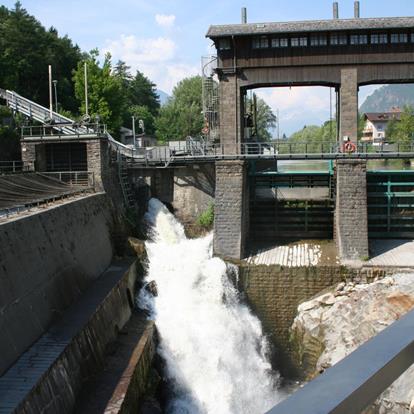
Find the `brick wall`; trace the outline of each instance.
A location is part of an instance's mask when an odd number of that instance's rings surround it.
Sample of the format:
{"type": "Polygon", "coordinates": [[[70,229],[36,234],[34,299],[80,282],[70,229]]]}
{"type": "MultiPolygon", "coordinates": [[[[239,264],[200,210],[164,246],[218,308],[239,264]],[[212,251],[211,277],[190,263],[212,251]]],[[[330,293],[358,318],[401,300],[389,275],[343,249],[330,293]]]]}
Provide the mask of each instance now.
{"type": "Polygon", "coordinates": [[[214,254],[223,257],[238,259],[243,258],[247,233],[248,213],[248,206],[246,194],[248,185],[247,176],[247,168],[245,162],[241,161],[221,161],[216,163],[216,182],[215,205],[214,242],[214,254]]]}
{"type": "Polygon", "coordinates": [[[363,260],[367,258],[369,254],[368,247],[368,230],[367,207],[366,161],[358,160],[338,160],[336,164],[336,195],[335,218],[335,238],[338,249],[338,254],[342,260],[363,260]]]}
{"type": "Polygon", "coordinates": [[[302,302],[311,298],[320,292],[329,287],[346,280],[356,280],[361,279],[372,281],[375,277],[382,276],[384,272],[373,269],[362,270],[350,269],[339,266],[311,267],[300,267],[288,268],[275,265],[270,266],[260,265],[244,265],[239,266],[239,289],[245,293],[248,302],[261,321],[265,332],[269,337],[271,343],[276,346],[277,351],[273,361],[284,375],[296,375],[300,374],[296,368],[296,364],[292,356],[292,345],[290,341],[290,328],[296,315],[298,305],[302,302]]]}

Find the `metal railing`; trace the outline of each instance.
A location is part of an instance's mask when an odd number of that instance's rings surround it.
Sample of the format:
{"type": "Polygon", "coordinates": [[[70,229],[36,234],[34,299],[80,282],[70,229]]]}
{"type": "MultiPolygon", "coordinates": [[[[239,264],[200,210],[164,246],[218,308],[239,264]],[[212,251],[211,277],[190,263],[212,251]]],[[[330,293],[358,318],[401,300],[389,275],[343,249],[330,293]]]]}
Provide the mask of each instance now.
{"type": "Polygon", "coordinates": [[[45,176],[59,181],[69,185],[72,187],[78,187],[95,188],[95,180],[94,173],[90,171],[63,171],[61,172],[38,172],[39,175],[45,176]]]}
{"type": "Polygon", "coordinates": [[[55,139],[58,138],[62,139],[75,137],[78,138],[84,138],[91,135],[104,136],[106,137],[107,133],[106,124],[86,123],[76,123],[74,122],[69,124],[47,124],[35,126],[25,126],[21,127],[21,135],[22,139],[26,139],[34,138],[44,140],[51,138],[55,139]],[[69,127],[71,131],[67,131],[69,127]]]}
{"type": "Polygon", "coordinates": [[[406,370],[414,363],[414,309],[358,348],[345,358],[266,413],[269,414],[341,414],[360,413],[367,407],[406,370]]]}
{"type": "Polygon", "coordinates": [[[0,175],[5,174],[21,173],[24,169],[23,162],[21,161],[0,161],[0,175]]]}

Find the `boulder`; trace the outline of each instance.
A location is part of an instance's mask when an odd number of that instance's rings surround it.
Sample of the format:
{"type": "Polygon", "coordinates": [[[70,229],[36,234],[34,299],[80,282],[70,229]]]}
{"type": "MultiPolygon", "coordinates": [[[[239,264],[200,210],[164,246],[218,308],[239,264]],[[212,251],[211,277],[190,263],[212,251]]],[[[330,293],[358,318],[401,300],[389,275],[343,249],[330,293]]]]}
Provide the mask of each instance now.
{"type": "MultiPolygon", "coordinates": [[[[298,313],[291,328],[291,335],[294,358],[302,369],[306,378],[311,379],[339,361],[369,339],[398,319],[414,307],[414,274],[400,274],[391,277],[387,277],[369,284],[340,284],[329,293],[324,293],[310,301],[302,303],[298,308],[298,313]]],[[[410,410],[414,387],[414,366],[406,371],[399,379],[392,384],[366,412],[370,414],[398,414],[414,412],[410,410]]]]}
{"type": "Polygon", "coordinates": [[[146,257],[146,252],[145,241],[132,237],[128,237],[128,243],[129,245],[135,253],[140,260],[145,260],[147,256],[146,257]]]}

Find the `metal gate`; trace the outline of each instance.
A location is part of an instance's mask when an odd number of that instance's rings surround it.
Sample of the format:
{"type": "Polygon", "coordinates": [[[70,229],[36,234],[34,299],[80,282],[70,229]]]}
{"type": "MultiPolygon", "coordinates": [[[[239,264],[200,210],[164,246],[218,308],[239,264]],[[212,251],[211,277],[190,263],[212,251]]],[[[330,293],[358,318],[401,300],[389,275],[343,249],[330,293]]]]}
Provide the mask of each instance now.
{"type": "Polygon", "coordinates": [[[368,229],[370,238],[414,238],[414,171],[373,171],[367,173],[368,213],[368,229]]]}
{"type": "Polygon", "coordinates": [[[302,172],[298,172],[263,174],[259,173],[251,177],[250,188],[250,238],[256,241],[269,240],[331,239],[333,235],[333,214],[334,208],[332,176],[329,172],[302,172]]]}

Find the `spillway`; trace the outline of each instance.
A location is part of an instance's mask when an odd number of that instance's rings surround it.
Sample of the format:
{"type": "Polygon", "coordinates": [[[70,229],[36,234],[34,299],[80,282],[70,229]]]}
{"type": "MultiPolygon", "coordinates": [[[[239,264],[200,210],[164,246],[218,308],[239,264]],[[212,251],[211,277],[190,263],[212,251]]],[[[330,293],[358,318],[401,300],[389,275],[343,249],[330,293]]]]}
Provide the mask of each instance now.
{"type": "Polygon", "coordinates": [[[155,281],[157,293],[142,289],[138,297],[139,306],[146,309],[155,321],[160,335],[159,352],[166,364],[166,375],[173,385],[174,395],[167,404],[166,412],[172,414],[256,414],[263,413],[274,405],[284,396],[278,388],[279,375],[272,368],[268,359],[269,345],[263,333],[260,321],[241,300],[229,274],[235,271],[220,259],[212,256],[212,234],[198,239],[186,239],[183,227],[159,200],[151,198],[146,218],[151,228],[151,240],[146,243],[148,258],[147,282],[155,281]]]}

